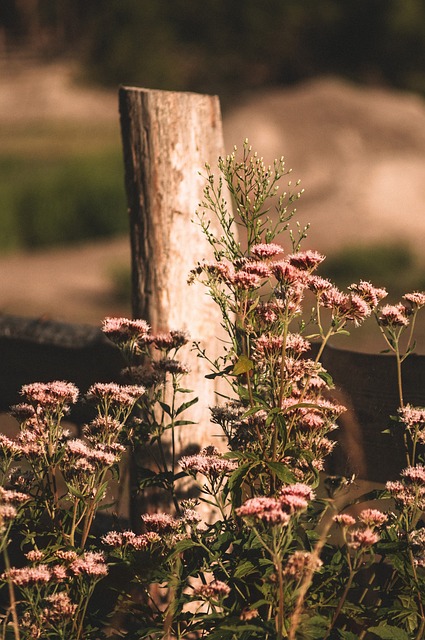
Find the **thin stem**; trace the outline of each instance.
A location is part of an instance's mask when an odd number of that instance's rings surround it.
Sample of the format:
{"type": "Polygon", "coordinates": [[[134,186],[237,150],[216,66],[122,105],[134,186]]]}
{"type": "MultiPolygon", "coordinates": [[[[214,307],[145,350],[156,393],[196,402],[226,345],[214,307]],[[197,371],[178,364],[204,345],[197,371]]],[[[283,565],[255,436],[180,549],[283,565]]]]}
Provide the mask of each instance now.
{"type": "Polygon", "coordinates": [[[351,568],[349,577],[346,584],[345,588],[336,608],[329,628],[324,637],[323,640],[327,640],[339,616],[345,602],[355,576],[356,572],[351,568]]]}
{"type": "Polygon", "coordinates": [[[10,568],[10,563],[6,544],[3,549],[3,554],[7,578],[8,587],[10,603],[10,608],[12,616],[13,627],[15,640],[20,640],[19,623],[16,606],[16,601],[13,582],[9,574],[10,568]]]}

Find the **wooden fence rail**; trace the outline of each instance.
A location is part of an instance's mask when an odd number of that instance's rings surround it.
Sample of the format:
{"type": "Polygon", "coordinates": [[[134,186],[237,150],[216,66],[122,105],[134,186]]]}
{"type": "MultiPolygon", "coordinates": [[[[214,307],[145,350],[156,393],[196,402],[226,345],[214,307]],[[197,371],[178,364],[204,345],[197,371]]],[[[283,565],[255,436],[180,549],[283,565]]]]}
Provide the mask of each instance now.
{"type": "MultiPolygon", "coordinates": [[[[392,356],[357,353],[328,347],[321,360],[335,381],[337,398],[347,406],[348,410],[340,421],[340,429],[335,434],[339,444],[328,468],[332,473],[343,474],[357,473],[361,478],[379,482],[397,476],[398,472],[405,464],[401,439],[395,439],[381,433],[388,427],[390,415],[395,415],[398,407],[398,396],[395,363],[392,356]]],[[[4,315],[0,317],[0,412],[7,412],[10,406],[19,401],[19,392],[22,385],[30,382],[63,379],[73,382],[84,392],[95,381],[120,381],[120,372],[123,364],[120,353],[104,336],[101,330],[95,327],[4,315]]],[[[405,384],[405,401],[418,406],[425,406],[425,356],[412,355],[403,364],[405,384]]],[[[75,408],[70,417],[79,425],[87,419],[86,408],[82,405],[75,408]]]]}

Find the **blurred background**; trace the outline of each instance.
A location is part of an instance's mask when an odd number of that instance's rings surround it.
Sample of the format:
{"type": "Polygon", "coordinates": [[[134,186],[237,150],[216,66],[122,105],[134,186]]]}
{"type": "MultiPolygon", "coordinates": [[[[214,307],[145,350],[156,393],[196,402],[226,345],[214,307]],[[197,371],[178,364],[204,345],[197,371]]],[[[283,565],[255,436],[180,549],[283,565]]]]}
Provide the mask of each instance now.
{"type": "MultiPolygon", "coordinates": [[[[394,303],[405,291],[425,288],[423,245],[425,233],[425,5],[422,0],[231,0],[22,0],[0,0],[0,311],[99,325],[104,315],[130,314],[129,245],[116,89],[121,84],[160,89],[218,94],[222,108],[226,148],[241,146],[246,136],[268,163],[282,154],[305,190],[297,208],[301,224],[312,223],[307,245],[328,254],[322,273],[343,286],[362,278],[390,288],[394,303]]],[[[362,350],[380,350],[366,329],[338,346],[362,350]]],[[[425,354],[425,328],[421,328],[418,351],[425,354]]]]}

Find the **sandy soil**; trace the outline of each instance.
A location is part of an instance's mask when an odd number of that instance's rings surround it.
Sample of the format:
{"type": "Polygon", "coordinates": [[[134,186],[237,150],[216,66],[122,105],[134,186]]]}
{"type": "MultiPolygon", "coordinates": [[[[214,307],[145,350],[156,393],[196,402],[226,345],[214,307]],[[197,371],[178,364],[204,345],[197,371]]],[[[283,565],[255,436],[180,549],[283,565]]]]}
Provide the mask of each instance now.
{"type": "MultiPolygon", "coordinates": [[[[349,243],[394,239],[411,244],[421,258],[425,231],[425,102],[416,96],[379,89],[364,89],[333,79],[321,79],[293,88],[254,95],[224,116],[225,145],[230,149],[247,137],[267,161],[284,154],[293,170],[293,180],[301,178],[305,193],[298,206],[301,223],[312,222],[308,243],[327,254],[349,243]]],[[[4,312],[38,316],[45,315],[62,320],[98,324],[106,314],[129,313],[129,304],[119,304],[112,298],[111,269],[130,263],[128,238],[119,238],[66,249],[56,249],[41,253],[0,256],[0,310],[4,312]]],[[[33,65],[27,63],[5,63],[0,61],[0,135],[23,122],[56,121],[82,122],[87,119],[112,123],[118,122],[116,93],[86,88],[74,83],[73,67],[67,64],[33,65]]]]}

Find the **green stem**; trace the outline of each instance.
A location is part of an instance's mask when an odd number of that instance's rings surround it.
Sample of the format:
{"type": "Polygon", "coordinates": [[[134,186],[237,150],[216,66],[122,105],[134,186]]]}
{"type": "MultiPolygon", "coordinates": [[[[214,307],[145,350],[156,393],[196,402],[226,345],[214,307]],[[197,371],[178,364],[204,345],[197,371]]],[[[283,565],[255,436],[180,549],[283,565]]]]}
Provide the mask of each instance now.
{"type": "Polygon", "coordinates": [[[329,628],[323,639],[323,640],[327,640],[338,618],[343,606],[345,602],[349,591],[352,585],[356,572],[351,569],[349,577],[342,595],[339,601],[335,611],[329,628]]]}
{"type": "Polygon", "coordinates": [[[6,544],[3,549],[3,554],[6,572],[8,576],[7,580],[8,586],[9,595],[10,603],[10,608],[12,616],[13,627],[15,640],[20,640],[19,626],[19,622],[17,614],[16,601],[13,582],[10,576],[8,575],[10,570],[10,563],[6,544]]]}

